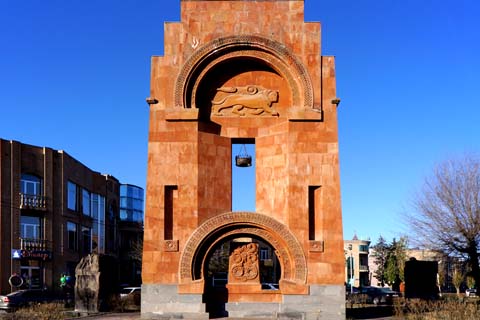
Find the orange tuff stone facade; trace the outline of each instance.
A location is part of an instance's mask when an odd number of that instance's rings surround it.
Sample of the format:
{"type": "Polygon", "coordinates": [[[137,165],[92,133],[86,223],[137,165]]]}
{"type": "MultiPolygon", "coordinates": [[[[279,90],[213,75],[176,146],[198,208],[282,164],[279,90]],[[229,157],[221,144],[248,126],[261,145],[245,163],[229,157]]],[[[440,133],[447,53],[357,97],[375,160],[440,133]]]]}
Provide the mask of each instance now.
{"type": "Polygon", "coordinates": [[[274,248],[281,267],[279,290],[275,292],[238,286],[225,294],[225,304],[230,316],[254,315],[255,311],[294,312],[307,314],[309,318],[328,319],[344,318],[344,264],[339,172],[338,139],[334,58],[321,56],[321,23],[304,22],[304,0],[235,0],[213,1],[181,0],[181,22],[165,23],[164,56],[153,57],[151,71],[150,118],[143,268],[142,314],[206,313],[205,298],[207,258],[218,243],[237,236],[250,236],[268,243],[274,248]],[[254,142],[256,147],[256,212],[231,212],[232,192],[232,142],[254,142]],[[249,311],[248,307],[263,303],[264,309],[253,308],[249,311]]]}

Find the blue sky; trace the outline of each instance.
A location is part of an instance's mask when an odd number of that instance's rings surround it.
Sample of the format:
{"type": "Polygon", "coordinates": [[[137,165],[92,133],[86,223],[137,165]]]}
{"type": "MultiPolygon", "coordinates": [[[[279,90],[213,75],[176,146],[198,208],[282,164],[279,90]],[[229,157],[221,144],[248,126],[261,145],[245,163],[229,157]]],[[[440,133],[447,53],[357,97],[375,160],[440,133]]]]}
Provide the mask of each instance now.
{"type": "MultiPolygon", "coordinates": [[[[342,101],[339,107],[339,128],[344,238],[351,238],[355,232],[362,238],[371,237],[375,242],[380,234],[390,239],[408,231],[402,227],[401,216],[408,208],[408,201],[436,162],[466,152],[478,152],[480,148],[480,86],[477,78],[480,74],[480,4],[475,0],[305,0],[305,20],[322,22],[322,55],[336,55],[337,91],[342,101]]],[[[144,100],[149,94],[150,56],[163,54],[163,21],[179,21],[179,1],[165,0],[120,1],[66,0],[33,1],[1,0],[0,5],[0,137],[66,151],[93,170],[113,174],[123,182],[145,186],[148,126],[148,107],[144,100]]]]}

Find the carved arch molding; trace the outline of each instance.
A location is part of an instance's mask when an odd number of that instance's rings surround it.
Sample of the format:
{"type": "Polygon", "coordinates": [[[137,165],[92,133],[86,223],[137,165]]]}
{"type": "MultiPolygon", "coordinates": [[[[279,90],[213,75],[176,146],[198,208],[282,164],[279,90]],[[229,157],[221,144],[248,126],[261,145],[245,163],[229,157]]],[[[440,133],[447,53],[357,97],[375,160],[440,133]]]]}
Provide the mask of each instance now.
{"type": "Polygon", "coordinates": [[[203,270],[206,262],[205,259],[209,252],[219,242],[229,237],[237,235],[251,235],[262,239],[270,244],[276,251],[281,265],[282,273],[282,279],[293,283],[302,284],[306,284],[307,270],[306,260],[303,249],[296,238],[285,225],[270,217],[262,214],[250,212],[230,212],[212,218],[206,221],[196,229],[187,241],[180,259],[179,282],[182,284],[187,284],[203,278],[203,270]]]}
{"type": "Polygon", "coordinates": [[[196,50],[186,61],[181,69],[176,81],[174,93],[175,107],[182,108],[196,108],[195,103],[195,94],[200,82],[211,69],[217,64],[226,60],[241,57],[245,57],[255,59],[270,67],[286,80],[290,88],[294,106],[307,109],[313,108],[313,87],[306,68],[302,62],[284,45],[277,41],[254,35],[242,35],[238,36],[231,36],[216,39],[196,50]]]}

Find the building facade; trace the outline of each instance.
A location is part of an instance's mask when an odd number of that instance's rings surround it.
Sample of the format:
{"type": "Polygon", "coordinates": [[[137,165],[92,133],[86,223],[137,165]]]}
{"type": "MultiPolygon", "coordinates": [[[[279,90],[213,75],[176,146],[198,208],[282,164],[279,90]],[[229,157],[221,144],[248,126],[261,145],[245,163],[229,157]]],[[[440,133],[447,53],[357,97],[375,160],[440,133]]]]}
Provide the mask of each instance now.
{"type": "MultiPolygon", "coordinates": [[[[112,255],[118,257],[122,249],[121,239],[126,227],[120,215],[120,190],[122,186],[115,177],[93,171],[63,151],[44,147],[33,146],[14,141],[0,140],[0,195],[1,199],[0,214],[0,293],[4,294],[17,289],[8,282],[12,275],[20,275],[23,281],[22,288],[46,288],[58,291],[61,274],[68,274],[74,277],[76,265],[82,257],[92,252],[112,255]]],[[[142,235],[142,221],[134,226],[127,226],[139,235],[142,235]]]]}
{"type": "Polygon", "coordinates": [[[119,253],[120,267],[119,271],[120,279],[124,280],[123,284],[133,285],[137,286],[141,284],[141,259],[143,243],[143,222],[144,192],[143,188],[129,184],[122,184],[120,187],[120,202],[119,223],[120,237],[119,242],[122,249],[119,253]]]}
{"type": "Polygon", "coordinates": [[[366,286],[370,285],[369,258],[369,252],[370,240],[359,240],[356,235],[352,240],[344,240],[345,266],[345,283],[357,287],[366,286]]]}

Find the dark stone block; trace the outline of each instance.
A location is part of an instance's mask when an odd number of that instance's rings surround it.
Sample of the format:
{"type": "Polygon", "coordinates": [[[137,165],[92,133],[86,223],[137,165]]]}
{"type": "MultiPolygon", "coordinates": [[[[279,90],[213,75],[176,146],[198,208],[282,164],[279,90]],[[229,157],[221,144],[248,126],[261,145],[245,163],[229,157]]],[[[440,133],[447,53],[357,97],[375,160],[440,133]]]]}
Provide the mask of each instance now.
{"type": "Polygon", "coordinates": [[[109,309],[109,302],[118,289],[118,279],[116,271],[116,259],[110,256],[93,253],[83,257],[76,267],[75,272],[76,279],[75,286],[75,311],[80,312],[95,313],[101,311],[105,311],[109,309]]]}

